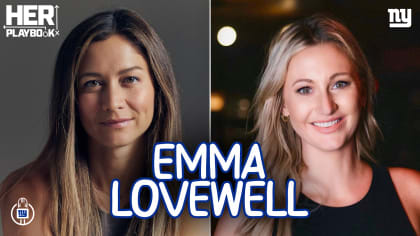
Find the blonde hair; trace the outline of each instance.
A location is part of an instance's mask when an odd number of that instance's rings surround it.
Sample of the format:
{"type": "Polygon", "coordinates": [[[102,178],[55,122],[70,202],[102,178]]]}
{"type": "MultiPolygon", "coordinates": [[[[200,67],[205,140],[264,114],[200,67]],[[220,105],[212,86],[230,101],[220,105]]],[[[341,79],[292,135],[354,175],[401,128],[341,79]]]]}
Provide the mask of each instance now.
{"type": "MultiPolygon", "coordinates": [[[[48,141],[39,157],[31,164],[17,171],[18,179],[22,180],[24,175],[33,167],[46,165],[49,171],[49,179],[52,191],[49,206],[50,229],[54,235],[102,235],[99,209],[94,199],[93,188],[89,170],[86,145],[87,135],[80,122],[77,106],[77,75],[82,58],[91,44],[106,39],[115,34],[124,37],[134,45],[145,58],[149,67],[155,90],[154,116],[151,125],[143,135],[145,142],[146,157],[145,166],[152,166],[151,157],[154,143],[161,141],[179,141],[181,133],[180,128],[180,118],[178,106],[178,94],[174,75],[168,54],[157,34],[135,11],[123,9],[98,13],[85,20],[73,29],[63,43],[59,51],[55,67],[50,108],[50,132],[48,141]]],[[[172,218],[167,213],[162,205],[152,219],[148,220],[132,219],[128,234],[161,236],[168,235],[176,235],[179,227],[179,222],[172,218]]],[[[140,174],[144,171],[146,176],[152,178],[151,168],[145,168],[140,174]]],[[[168,185],[172,194],[177,188],[175,183],[168,185]]],[[[9,190],[17,183],[12,183],[3,189],[9,190]]],[[[0,196],[5,197],[6,192],[2,192],[0,196]]]]}
{"type": "MultiPolygon", "coordinates": [[[[361,111],[359,121],[354,137],[357,156],[366,160],[373,161],[371,154],[374,148],[377,135],[380,131],[373,114],[373,106],[375,91],[375,81],[367,61],[355,38],[347,28],[337,21],[322,15],[315,15],[285,26],[272,40],[268,55],[268,60],[261,79],[254,101],[256,123],[254,129],[257,133],[256,139],[261,145],[268,178],[272,178],[278,183],[275,190],[276,206],[285,206],[285,184],[288,178],[292,178],[296,180],[297,197],[301,190],[301,182],[300,173],[304,165],[301,152],[301,139],[293,129],[289,122],[285,123],[281,119],[283,103],[283,96],[282,91],[285,81],[285,77],[288,65],[292,57],[300,51],[311,46],[324,43],[331,43],[345,53],[353,65],[360,79],[361,99],[360,97],[361,111]]],[[[271,218],[262,219],[243,219],[240,234],[256,234],[264,229],[273,228],[275,219],[271,218]]],[[[283,219],[278,221],[277,235],[286,236],[291,235],[291,219],[283,219]]]]}

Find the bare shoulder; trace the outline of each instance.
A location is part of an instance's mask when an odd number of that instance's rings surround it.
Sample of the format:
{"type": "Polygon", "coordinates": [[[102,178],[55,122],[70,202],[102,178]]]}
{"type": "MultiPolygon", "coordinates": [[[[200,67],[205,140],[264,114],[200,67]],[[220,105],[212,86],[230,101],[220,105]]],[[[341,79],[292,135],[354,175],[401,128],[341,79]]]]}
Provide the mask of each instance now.
{"type": "Polygon", "coordinates": [[[224,213],[217,223],[214,235],[217,236],[238,236],[240,235],[238,231],[239,230],[244,216],[240,214],[237,218],[232,218],[228,212],[229,211],[225,210],[224,213]]]}
{"type": "Polygon", "coordinates": [[[47,214],[48,204],[50,201],[50,192],[51,192],[48,175],[39,168],[29,170],[23,178],[20,177],[23,173],[26,167],[21,169],[10,174],[1,184],[1,191],[0,206],[3,230],[4,235],[49,235],[49,229],[46,214],[47,214]],[[11,212],[14,205],[18,203],[18,200],[22,197],[26,199],[29,204],[33,207],[35,214],[33,221],[29,224],[21,227],[12,221],[11,212]]]}
{"type": "Polygon", "coordinates": [[[417,199],[413,203],[419,207],[420,207],[420,172],[416,170],[405,168],[397,167],[389,168],[390,175],[399,195],[412,199],[417,199]]]}
{"type": "Polygon", "coordinates": [[[399,197],[406,212],[414,228],[419,235],[420,233],[420,172],[412,169],[396,167],[391,167],[393,168],[388,168],[393,182],[399,197]]]}

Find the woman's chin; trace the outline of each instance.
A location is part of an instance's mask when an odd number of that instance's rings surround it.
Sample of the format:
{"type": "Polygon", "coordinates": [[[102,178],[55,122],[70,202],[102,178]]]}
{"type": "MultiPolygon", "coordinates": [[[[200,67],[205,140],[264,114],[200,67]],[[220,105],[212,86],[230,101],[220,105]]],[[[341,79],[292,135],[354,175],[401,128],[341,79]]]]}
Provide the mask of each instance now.
{"type": "Polygon", "coordinates": [[[344,137],[342,138],[338,137],[333,137],[329,138],[322,138],[315,140],[312,143],[311,141],[311,146],[319,150],[326,152],[330,152],[342,150],[344,148],[349,144],[349,141],[344,137]]]}
{"type": "Polygon", "coordinates": [[[137,143],[138,138],[119,137],[113,137],[111,138],[110,138],[98,140],[97,141],[100,145],[105,147],[108,148],[119,148],[132,145],[136,143],[137,143]]]}

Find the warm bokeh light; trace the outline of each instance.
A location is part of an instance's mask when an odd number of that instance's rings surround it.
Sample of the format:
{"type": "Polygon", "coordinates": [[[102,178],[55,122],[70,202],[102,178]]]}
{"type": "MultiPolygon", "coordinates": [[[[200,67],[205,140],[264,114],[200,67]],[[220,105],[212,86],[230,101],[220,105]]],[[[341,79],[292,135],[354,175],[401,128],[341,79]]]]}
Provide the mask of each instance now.
{"type": "Polygon", "coordinates": [[[265,6],[265,10],[266,14],[273,15],[283,15],[292,14],[292,13],[297,11],[298,9],[298,5],[297,0],[279,0],[275,1],[271,1],[273,2],[270,4],[266,4],[265,6]]]}
{"type": "Polygon", "coordinates": [[[250,101],[248,99],[244,98],[243,98],[239,100],[238,105],[238,114],[237,112],[238,117],[242,119],[246,119],[248,115],[248,111],[250,106],[250,101]]]}
{"type": "Polygon", "coordinates": [[[211,111],[214,112],[218,112],[222,110],[224,106],[224,99],[222,95],[218,93],[212,93],[211,96],[211,111]]]}
{"type": "Polygon", "coordinates": [[[236,32],[234,28],[230,26],[224,26],[218,31],[217,35],[217,39],[220,45],[225,46],[231,46],[236,40],[237,36],[236,32]]]}
{"type": "Polygon", "coordinates": [[[296,5],[296,0],[284,0],[281,5],[284,10],[290,12],[295,10],[297,6],[296,7],[297,3],[296,5]]]}
{"type": "Polygon", "coordinates": [[[244,98],[242,99],[240,99],[238,104],[239,108],[239,110],[244,111],[248,111],[248,109],[250,105],[250,101],[248,99],[244,98]]]}

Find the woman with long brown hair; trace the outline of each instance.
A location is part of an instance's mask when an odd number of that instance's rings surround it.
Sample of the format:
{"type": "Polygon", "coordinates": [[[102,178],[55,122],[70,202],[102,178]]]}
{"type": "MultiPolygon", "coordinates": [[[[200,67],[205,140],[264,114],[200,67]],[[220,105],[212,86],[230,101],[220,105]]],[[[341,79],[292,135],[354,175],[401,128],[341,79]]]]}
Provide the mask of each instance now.
{"type": "Polygon", "coordinates": [[[296,180],[298,207],[310,209],[310,216],[306,219],[247,218],[243,216],[233,219],[225,214],[216,227],[216,235],[413,235],[420,234],[420,175],[417,171],[401,168],[392,168],[386,169],[375,164],[372,154],[376,139],[380,131],[373,114],[373,105],[375,93],[375,81],[367,61],[356,40],[348,29],[336,20],[320,15],[316,15],[293,23],[281,30],[273,40],[268,55],[268,60],[255,99],[255,109],[257,140],[261,145],[268,177],[276,180],[276,208],[285,208],[286,182],[290,177],[296,180]]]}
{"type": "MultiPolygon", "coordinates": [[[[59,51],[55,67],[50,108],[50,132],[48,141],[42,152],[35,161],[14,172],[1,185],[1,206],[4,235],[175,235],[180,234],[180,221],[172,218],[166,213],[164,207],[160,207],[156,214],[150,220],[112,218],[109,214],[110,190],[111,180],[117,178],[120,182],[120,207],[129,208],[129,193],[132,183],[137,179],[143,177],[153,177],[151,170],[153,144],[160,141],[180,141],[180,119],[178,107],[178,95],[173,70],[166,50],[158,36],[150,26],[136,13],[130,10],[121,9],[99,13],[87,19],[74,28],[63,43],[59,51]],[[25,197],[32,205],[36,212],[36,216],[31,224],[24,226],[15,225],[10,218],[10,210],[19,197],[25,197]]],[[[147,197],[142,195],[141,205],[148,204],[147,197]]],[[[176,184],[168,184],[173,194],[176,189],[176,184]]]]}

